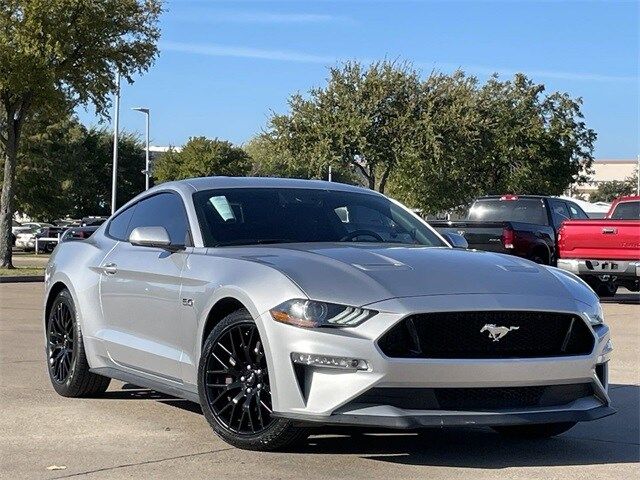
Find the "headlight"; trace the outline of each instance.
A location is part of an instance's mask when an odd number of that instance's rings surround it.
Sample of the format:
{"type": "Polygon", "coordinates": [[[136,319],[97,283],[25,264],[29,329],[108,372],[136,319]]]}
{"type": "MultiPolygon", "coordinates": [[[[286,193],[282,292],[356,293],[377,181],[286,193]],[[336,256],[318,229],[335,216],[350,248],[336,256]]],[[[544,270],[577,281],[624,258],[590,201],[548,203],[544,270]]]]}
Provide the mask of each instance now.
{"type": "Polygon", "coordinates": [[[602,305],[598,301],[595,306],[594,306],[588,311],[584,312],[592,326],[604,324],[604,315],[602,305]]]}
{"type": "Polygon", "coordinates": [[[370,310],[360,308],[301,299],[293,299],[285,302],[270,310],[271,315],[273,319],[279,322],[306,328],[327,327],[352,327],[360,324],[375,315],[377,312],[370,310]]]}

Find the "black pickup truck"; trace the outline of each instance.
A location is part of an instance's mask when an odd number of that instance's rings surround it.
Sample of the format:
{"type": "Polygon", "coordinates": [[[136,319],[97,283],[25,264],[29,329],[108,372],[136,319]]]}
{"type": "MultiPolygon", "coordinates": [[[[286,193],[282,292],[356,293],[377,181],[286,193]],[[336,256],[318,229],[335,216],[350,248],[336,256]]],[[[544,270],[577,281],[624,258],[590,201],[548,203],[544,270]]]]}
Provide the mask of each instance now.
{"type": "Polygon", "coordinates": [[[555,265],[557,260],[557,233],[563,221],[569,219],[588,219],[586,213],[574,202],[556,197],[525,195],[483,196],[474,201],[465,220],[453,221],[429,221],[429,224],[441,233],[453,232],[464,236],[470,248],[514,255],[530,259],[538,263],[555,265]]]}

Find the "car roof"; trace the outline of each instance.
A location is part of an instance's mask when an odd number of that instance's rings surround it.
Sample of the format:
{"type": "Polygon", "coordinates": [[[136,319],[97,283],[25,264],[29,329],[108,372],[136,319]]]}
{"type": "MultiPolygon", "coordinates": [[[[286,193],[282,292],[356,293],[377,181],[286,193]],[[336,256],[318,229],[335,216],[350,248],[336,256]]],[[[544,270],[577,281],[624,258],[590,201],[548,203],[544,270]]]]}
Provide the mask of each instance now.
{"type": "Polygon", "coordinates": [[[326,190],[365,193],[380,195],[379,193],[369,189],[341,183],[318,180],[293,179],[287,178],[257,177],[235,177],[215,176],[213,177],[201,177],[169,182],[155,186],[152,190],[160,190],[168,188],[185,191],[186,194],[189,189],[192,192],[214,189],[235,188],[294,188],[326,190]]]}
{"type": "Polygon", "coordinates": [[[640,196],[636,195],[631,195],[627,196],[622,196],[614,200],[618,203],[634,201],[638,201],[640,200],[640,196]]]}

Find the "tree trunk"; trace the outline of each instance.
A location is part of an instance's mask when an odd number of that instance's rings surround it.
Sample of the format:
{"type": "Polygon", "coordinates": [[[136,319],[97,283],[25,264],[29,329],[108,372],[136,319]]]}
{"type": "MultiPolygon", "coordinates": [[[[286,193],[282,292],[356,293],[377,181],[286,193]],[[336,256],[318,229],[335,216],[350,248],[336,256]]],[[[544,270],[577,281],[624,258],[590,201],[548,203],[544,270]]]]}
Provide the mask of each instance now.
{"type": "Polygon", "coordinates": [[[7,116],[5,138],[6,142],[4,146],[4,175],[0,200],[0,267],[10,268],[14,268],[12,262],[12,222],[14,211],[14,200],[15,180],[19,135],[22,117],[21,111],[17,117],[14,110],[10,108],[6,110],[7,116]]]}
{"type": "Polygon", "coordinates": [[[384,171],[379,184],[378,191],[383,194],[385,193],[385,190],[388,179],[389,176],[393,167],[393,165],[387,165],[384,171]]]}

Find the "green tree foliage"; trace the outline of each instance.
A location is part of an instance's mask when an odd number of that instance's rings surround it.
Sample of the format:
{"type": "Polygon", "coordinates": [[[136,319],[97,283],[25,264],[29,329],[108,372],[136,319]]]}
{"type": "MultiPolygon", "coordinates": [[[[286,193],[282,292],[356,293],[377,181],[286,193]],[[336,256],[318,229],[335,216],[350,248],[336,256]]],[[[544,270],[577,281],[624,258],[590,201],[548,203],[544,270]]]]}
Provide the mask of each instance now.
{"type": "MultiPolygon", "coordinates": [[[[112,133],[101,129],[87,129],[71,117],[44,127],[41,132],[31,135],[25,133],[19,156],[16,191],[16,210],[38,219],[51,220],[68,216],[75,218],[92,215],[107,215],[110,211],[112,155],[112,133]]],[[[144,146],[133,134],[121,133],[119,143],[118,196],[119,206],[144,190],[144,176],[140,173],[144,165],[144,146]]]]}
{"type": "Polygon", "coordinates": [[[589,199],[590,202],[611,202],[615,199],[621,196],[633,195],[636,194],[637,188],[637,177],[638,173],[637,171],[633,176],[629,177],[623,181],[610,181],[599,183],[596,190],[590,194],[589,199]]]}
{"type": "Polygon", "coordinates": [[[134,75],[146,71],[157,56],[157,43],[160,33],[157,25],[162,9],[160,0],[3,0],[0,4],[0,154],[5,158],[2,191],[0,202],[0,266],[11,267],[10,227],[14,209],[14,191],[18,154],[23,126],[29,118],[56,107],[92,103],[99,114],[105,114],[109,105],[109,95],[115,91],[115,71],[120,72],[130,83],[134,75]]]}
{"type": "Polygon", "coordinates": [[[153,169],[153,176],[157,183],[194,177],[213,176],[243,176],[251,171],[251,163],[249,155],[241,148],[235,146],[230,142],[217,139],[209,139],[205,137],[191,137],[180,151],[173,149],[161,156],[156,162],[153,169]]]}
{"type": "Polygon", "coordinates": [[[591,166],[595,133],[586,127],[581,110],[581,101],[562,93],[545,94],[544,86],[536,84],[520,73],[507,82],[494,77],[481,86],[476,78],[459,71],[451,75],[433,73],[423,81],[410,65],[384,61],[366,68],[354,61],[332,69],[326,86],[311,90],[308,96],[294,95],[289,100],[290,113],[272,116],[266,135],[280,152],[288,152],[289,170],[302,172],[331,164],[346,167],[357,174],[365,185],[382,192],[387,191],[425,212],[434,212],[467,204],[476,196],[491,193],[515,192],[519,193],[560,194],[573,182],[584,180],[591,166]]]}
{"type": "MultiPolygon", "coordinates": [[[[252,162],[251,176],[258,176],[328,180],[328,165],[320,162],[307,162],[295,158],[292,153],[268,135],[260,134],[251,139],[244,147],[252,162]]],[[[332,181],[355,184],[359,181],[350,168],[339,163],[332,166],[332,181]]]]}
{"type": "Polygon", "coordinates": [[[405,162],[395,178],[400,197],[427,212],[434,212],[468,204],[479,195],[507,193],[559,195],[572,183],[585,180],[593,161],[592,152],[596,134],[585,126],[580,108],[582,101],[572,99],[566,94],[557,92],[544,96],[544,86],[535,84],[523,75],[517,74],[513,80],[503,82],[494,77],[481,87],[473,77],[457,72],[451,76],[438,74],[430,76],[425,82],[424,106],[421,129],[421,144],[416,155],[405,162]]]}
{"type": "Polygon", "coordinates": [[[268,135],[292,156],[296,163],[309,164],[308,168],[314,171],[325,171],[329,164],[359,174],[370,188],[384,192],[391,173],[401,160],[412,154],[420,110],[419,105],[421,84],[418,74],[408,65],[385,61],[374,63],[368,69],[356,62],[349,62],[338,68],[332,68],[326,87],[311,90],[307,99],[298,93],[289,99],[290,114],[274,115],[270,121],[268,135]]]}

